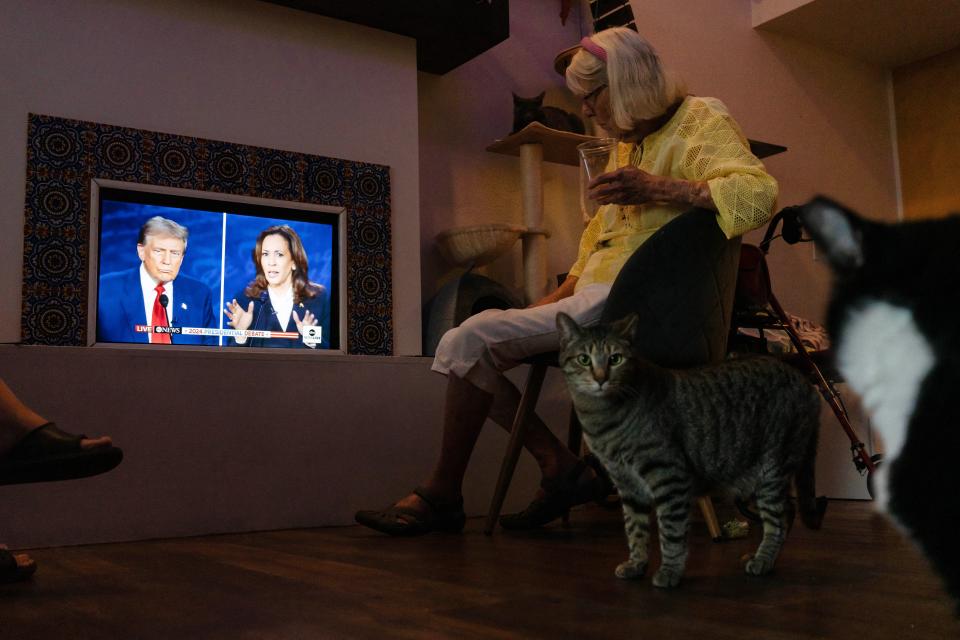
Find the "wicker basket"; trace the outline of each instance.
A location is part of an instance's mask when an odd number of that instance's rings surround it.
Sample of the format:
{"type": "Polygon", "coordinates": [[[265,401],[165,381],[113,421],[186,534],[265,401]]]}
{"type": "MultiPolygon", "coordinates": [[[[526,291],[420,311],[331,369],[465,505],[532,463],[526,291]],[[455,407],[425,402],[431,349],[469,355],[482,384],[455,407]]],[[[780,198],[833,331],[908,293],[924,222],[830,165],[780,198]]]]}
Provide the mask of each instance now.
{"type": "Polygon", "coordinates": [[[518,239],[527,229],[521,226],[505,224],[485,224],[450,229],[437,235],[436,242],[438,249],[445,260],[456,266],[467,266],[471,264],[478,266],[491,262],[511,249],[518,239]]]}

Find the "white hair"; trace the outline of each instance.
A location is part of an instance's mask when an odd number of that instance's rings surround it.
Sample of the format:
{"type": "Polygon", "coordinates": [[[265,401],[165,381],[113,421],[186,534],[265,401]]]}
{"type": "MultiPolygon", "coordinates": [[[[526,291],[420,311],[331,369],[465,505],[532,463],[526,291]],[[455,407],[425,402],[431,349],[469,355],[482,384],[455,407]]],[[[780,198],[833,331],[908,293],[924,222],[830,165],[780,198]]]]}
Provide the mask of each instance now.
{"type": "Polygon", "coordinates": [[[607,56],[606,62],[582,48],[574,55],[565,73],[567,86],[575,94],[582,97],[605,85],[609,87],[609,98],[612,120],[621,131],[632,131],[641,121],[654,119],[666,112],[669,107],[686,95],[686,86],[678,76],[664,67],[656,51],[644,38],[630,28],[618,27],[598,32],[590,36],[591,40],[605,51],[607,56]]]}
{"type": "Polygon", "coordinates": [[[138,240],[138,245],[145,245],[147,237],[156,236],[165,236],[172,237],[184,241],[184,247],[186,247],[189,233],[187,228],[172,220],[164,218],[160,216],[154,216],[145,222],[140,229],[138,240]]]}

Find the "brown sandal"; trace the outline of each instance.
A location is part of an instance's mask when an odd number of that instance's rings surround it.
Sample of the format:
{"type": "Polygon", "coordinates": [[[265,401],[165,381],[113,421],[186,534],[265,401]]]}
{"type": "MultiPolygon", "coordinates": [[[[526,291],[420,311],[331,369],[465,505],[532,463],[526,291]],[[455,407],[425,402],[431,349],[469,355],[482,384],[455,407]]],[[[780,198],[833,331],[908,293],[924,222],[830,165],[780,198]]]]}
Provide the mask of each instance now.
{"type": "Polygon", "coordinates": [[[417,487],[412,492],[422,499],[431,510],[426,513],[403,507],[392,506],[382,510],[365,510],[356,512],[355,519],[357,523],[392,536],[418,536],[432,531],[455,532],[462,531],[466,518],[463,509],[463,500],[461,496],[456,502],[444,503],[431,496],[421,487],[417,487]]]}
{"type": "Polygon", "coordinates": [[[513,514],[506,514],[500,517],[500,525],[506,530],[523,530],[539,527],[565,515],[572,507],[592,501],[600,502],[608,496],[612,486],[602,469],[597,469],[593,460],[586,457],[578,461],[573,468],[565,474],[557,478],[544,478],[541,482],[543,495],[535,498],[523,511],[513,514]],[[579,483],[580,478],[587,469],[593,469],[596,475],[589,483],[579,483]]]}
{"type": "Polygon", "coordinates": [[[36,571],[36,563],[31,560],[29,564],[22,565],[17,562],[16,556],[4,548],[0,548],[0,583],[14,583],[28,580],[36,571]]]}

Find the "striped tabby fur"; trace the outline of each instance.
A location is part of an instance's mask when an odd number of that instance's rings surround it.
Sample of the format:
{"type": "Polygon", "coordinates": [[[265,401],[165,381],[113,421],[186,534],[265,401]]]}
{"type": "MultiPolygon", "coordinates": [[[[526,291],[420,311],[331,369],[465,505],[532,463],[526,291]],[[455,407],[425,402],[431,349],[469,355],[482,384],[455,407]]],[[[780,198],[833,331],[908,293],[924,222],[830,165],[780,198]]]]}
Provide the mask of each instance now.
{"type": "Polygon", "coordinates": [[[799,372],[773,358],[760,356],[735,359],[684,371],[663,369],[631,353],[635,315],[610,325],[582,328],[562,312],[557,318],[561,346],[560,361],[588,446],[606,467],[619,492],[623,507],[629,558],[615,569],[619,578],[640,578],[647,568],[650,519],[655,509],[660,539],[661,565],[652,580],[656,587],[676,587],[683,574],[688,553],[686,540],[692,499],[715,489],[725,489],[744,499],[754,496],[763,522],[763,537],[755,554],[746,564],[746,573],[760,575],[771,571],[785,538],[788,517],[790,480],[796,478],[802,520],[813,529],[819,527],[820,516],[814,496],[814,468],[820,407],[818,394],[799,372]]]}

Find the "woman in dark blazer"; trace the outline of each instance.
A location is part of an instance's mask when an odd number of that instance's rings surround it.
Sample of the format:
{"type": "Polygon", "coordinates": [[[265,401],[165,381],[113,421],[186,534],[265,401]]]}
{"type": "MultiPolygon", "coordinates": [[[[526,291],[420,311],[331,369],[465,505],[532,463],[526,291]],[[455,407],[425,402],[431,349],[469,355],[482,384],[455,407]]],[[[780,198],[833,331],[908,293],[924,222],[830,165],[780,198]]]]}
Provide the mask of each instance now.
{"type": "Polygon", "coordinates": [[[307,257],[298,234],[288,224],[268,227],[259,234],[252,256],[256,271],[256,278],[226,306],[224,311],[232,328],[239,330],[258,330],[301,334],[294,338],[269,338],[237,337],[229,343],[235,346],[282,348],[330,348],[330,298],[326,287],[309,281],[307,257]],[[305,328],[320,327],[321,339],[318,344],[305,341],[303,336],[305,328]]]}

